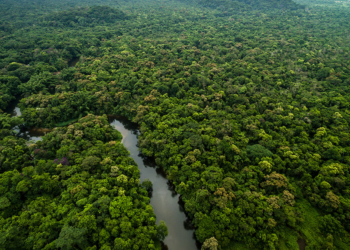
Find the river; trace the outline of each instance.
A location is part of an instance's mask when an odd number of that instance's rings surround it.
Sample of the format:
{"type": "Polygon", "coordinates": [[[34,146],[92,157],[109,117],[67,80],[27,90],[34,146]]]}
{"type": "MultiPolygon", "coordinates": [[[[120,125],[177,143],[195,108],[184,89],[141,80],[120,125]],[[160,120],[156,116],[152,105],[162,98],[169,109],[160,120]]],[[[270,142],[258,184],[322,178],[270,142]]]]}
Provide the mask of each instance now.
{"type": "MultiPolygon", "coordinates": [[[[161,220],[165,221],[168,229],[168,235],[162,243],[162,250],[195,250],[200,249],[199,243],[196,240],[194,234],[194,229],[190,222],[186,216],[183,205],[178,194],[174,191],[174,187],[166,178],[165,172],[155,166],[154,159],[142,156],[138,149],[138,137],[139,132],[137,124],[131,122],[125,119],[119,117],[117,118],[109,118],[110,124],[121,133],[123,137],[122,142],[129,152],[131,156],[137,164],[140,171],[140,182],[148,178],[153,184],[153,190],[150,202],[156,215],[157,223],[161,220]]],[[[14,130],[16,130],[19,137],[25,138],[26,140],[35,142],[42,139],[41,138],[47,131],[39,129],[28,129],[24,126],[20,126],[14,130]]],[[[8,112],[13,116],[20,116],[21,114],[20,109],[14,104],[8,112]]]]}
{"type": "Polygon", "coordinates": [[[168,235],[165,239],[162,249],[177,250],[195,250],[200,248],[194,237],[194,230],[184,212],[184,208],[179,196],[174,190],[174,188],[166,178],[164,171],[156,167],[153,159],[142,156],[139,151],[137,145],[138,141],[137,137],[139,133],[137,124],[132,123],[126,119],[120,118],[116,119],[112,118],[109,123],[122,134],[123,138],[122,142],[129,152],[131,156],[137,164],[140,171],[140,182],[148,178],[153,184],[153,190],[151,200],[150,202],[156,215],[157,223],[161,220],[165,221],[168,228],[168,235]]]}

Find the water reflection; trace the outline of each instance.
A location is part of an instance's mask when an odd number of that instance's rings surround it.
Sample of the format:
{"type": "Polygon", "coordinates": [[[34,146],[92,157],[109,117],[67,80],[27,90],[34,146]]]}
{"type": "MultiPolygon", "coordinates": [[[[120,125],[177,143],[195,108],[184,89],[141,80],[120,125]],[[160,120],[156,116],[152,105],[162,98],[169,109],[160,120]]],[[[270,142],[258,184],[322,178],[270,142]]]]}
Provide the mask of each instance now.
{"type": "Polygon", "coordinates": [[[184,212],[184,207],[179,195],[175,192],[174,187],[166,178],[166,174],[159,168],[157,168],[153,159],[143,156],[138,150],[138,141],[137,136],[139,132],[137,124],[132,123],[125,119],[117,117],[119,119],[110,118],[110,124],[123,134],[123,144],[129,151],[131,156],[138,165],[140,172],[140,178],[141,182],[146,179],[149,179],[153,184],[153,191],[150,202],[153,208],[157,218],[157,224],[160,220],[164,220],[168,228],[169,234],[162,245],[163,250],[169,249],[170,250],[193,250],[200,249],[199,245],[194,236],[194,228],[184,212]]]}
{"type": "Polygon", "coordinates": [[[19,107],[17,107],[18,104],[20,100],[20,98],[16,98],[18,99],[11,101],[9,105],[5,111],[7,111],[5,112],[11,115],[11,117],[16,117],[21,116],[21,112],[19,107]]]}
{"type": "MultiPolygon", "coordinates": [[[[138,140],[137,138],[139,131],[137,124],[132,123],[124,118],[118,117],[118,119],[109,117],[110,124],[120,131],[123,136],[122,142],[130,153],[130,155],[138,165],[140,172],[140,182],[148,178],[153,184],[153,190],[150,202],[156,215],[157,224],[161,220],[165,221],[168,228],[168,235],[162,244],[162,250],[193,250],[200,249],[199,243],[196,240],[194,234],[194,228],[184,211],[184,205],[179,196],[175,191],[175,187],[167,180],[165,172],[161,169],[156,167],[156,165],[153,159],[142,155],[138,149],[138,140]]],[[[41,137],[51,130],[45,129],[37,129],[35,128],[29,129],[23,125],[20,125],[13,129],[17,132],[17,136],[25,139],[31,142],[36,142],[43,139],[41,137]]],[[[19,107],[14,106],[10,113],[14,116],[20,116],[21,114],[19,107]]]]}
{"type": "Polygon", "coordinates": [[[11,116],[15,117],[20,116],[21,116],[21,112],[19,107],[15,107],[11,113],[11,116]]]}
{"type": "MultiPolygon", "coordinates": [[[[42,135],[43,137],[46,133],[52,131],[48,129],[44,129],[30,128],[29,130],[26,126],[22,124],[13,128],[13,129],[16,133],[17,137],[23,138],[29,142],[33,142],[34,143],[38,141],[42,140],[42,135]]],[[[19,99],[15,102],[11,103],[9,109],[6,111],[13,117],[17,117],[21,116],[21,112],[19,107],[17,107],[17,105],[19,101],[19,99]]]]}
{"type": "Polygon", "coordinates": [[[16,128],[17,136],[26,140],[34,143],[42,140],[42,136],[44,136],[48,131],[43,131],[35,129],[36,128],[29,129],[22,125],[21,124],[20,128],[16,128]]]}

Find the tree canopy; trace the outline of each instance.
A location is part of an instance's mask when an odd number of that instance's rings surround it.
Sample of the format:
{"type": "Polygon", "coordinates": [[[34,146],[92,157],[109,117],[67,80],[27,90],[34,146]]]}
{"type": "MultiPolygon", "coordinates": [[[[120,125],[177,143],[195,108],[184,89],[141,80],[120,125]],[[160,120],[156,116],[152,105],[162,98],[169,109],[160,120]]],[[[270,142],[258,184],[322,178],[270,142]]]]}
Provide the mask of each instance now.
{"type": "Polygon", "coordinates": [[[350,229],[350,114],[349,110],[350,96],[350,11],[348,4],[329,1],[264,1],[230,0],[108,1],[97,2],[88,0],[76,1],[15,1],[0,2],[0,110],[5,112],[14,101],[20,99],[21,117],[15,118],[0,112],[0,249],[155,249],[167,234],[167,227],[161,222],[157,227],[148,192],[152,191],[152,182],[139,183],[139,169],[121,142],[121,134],[108,124],[107,115],[125,116],[140,126],[139,145],[143,155],[153,157],[158,167],[162,167],[184,203],[186,214],[196,228],[196,238],[202,245],[202,249],[298,249],[298,239],[303,240],[309,249],[349,249],[350,229]],[[16,136],[13,127],[24,123],[25,127],[54,128],[41,141],[31,144],[16,136]],[[67,65],[74,58],[80,58],[74,68],[67,65]]]}

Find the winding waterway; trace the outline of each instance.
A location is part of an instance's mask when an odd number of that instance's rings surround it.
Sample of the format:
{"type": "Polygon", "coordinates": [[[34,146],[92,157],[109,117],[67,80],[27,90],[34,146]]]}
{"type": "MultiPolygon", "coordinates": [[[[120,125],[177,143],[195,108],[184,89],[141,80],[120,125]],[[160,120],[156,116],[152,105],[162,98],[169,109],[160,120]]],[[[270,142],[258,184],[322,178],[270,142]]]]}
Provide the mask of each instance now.
{"type": "MultiPolygon", "coordinates": [[[[191,223],[186,216],[183,205],[178,194],[174,191],[174,187],[166,178],[166,174],[159,168],[157,168],[153,159],[142,156],[138,149],[138,137],[139,132],[137,124],[131,122],[126,119],[118,117],[109,118],[110,124],[121,133],[123,137],[122,142],[129,152],[131,156],[137,164],[140,171],[140,181],[147,179],[151,181],[153,185],[153,190],[150,201],[157,219],[157,224],[161,220],[165,221],[168,229],[168,235],[162,243],[162,250],[195,250],[200,249],[200,244],[195,240],[194,229],[191,223]]],[[[17,136],[21,137],[29,141],[35,142],[41,140],[48,130],[42,129],[29,129],[22,125],[15,128],[17,132],[17,136]]],[[[8,112],[13,116],[21,116],[21,111],[17,106],[19,99],[10,105],[8,112]]],[[[80,58],[76,57],[69,61],[69,67],[75,67],[80,58]]]]}
{"type": "Polygon", "coordinates": [[[158,224],[160,220],[164,220],[168,228],[168,235],[164,241],[163,250],[167,249],[172,250],[195,250],[200,248],[194,237],[194,229],[185,214],[183,204],[181,203],[179,195],[175,193],[174,188],[166,178],[165,173],[160,169],[156,167],[153,159],[142,156],[139,151],[137,145],[138,141],[137,137],[139,133],[137,125],[123,118],[111,118],[110,123],[114,128],[121,132],[123,136],[122,142],[129,152],[131,156],[137,164],[140,171],[140,182],[148,178],[153,184],[153,193],[150,201],[156,215],[158,224]]]}
{"type": "MultiPolygon", "coordinates": [[[[151,158],[145,157],[138,151],[138,138],[139,130],[137,125],[124,118],[118,117],[109,117],[109,123],[123,135],[122,142],[129,152],[131,156],[137,164],[140,171],[140,181],[147,179],[151,181],[153,185],[153,190],[150,201],[157,219],[157,224],[161,220],[165,221],[168,229],[168,235],[162,243],[162,250],[196,250],[200,249],[200,245],[196,240],[194,234],[194,229],[185,214],[183,205],[178,194],[174,191],[174,187],[166,178],[166,174],[161,169],[156,167],[154,160],[151,158]]],[[[44,135],[51,130],[45,129],[28,128],[23,125],[19,125],[13,129],[17,132],[17,136],[25,139],[28,141],[35,142],[41,140],[44,135]]],[[[19,117],[21,114],[20,108],[17,106],[19,99],[11,103],[6,111],[14,117],[19,117]]],[[[306,243],[304,239],[298,239],[299,250],[305,249],[306,243]]],[[[80,58],[75,58],[69,62],[69,67],[74,67],[80,58]]]]}
{"type": "MultiPolygon", "coordinates": [[[[194,236],[194,229],[190,222],[186,216],[183,205],[178,194],[177,195],[172,184],[166,179],[166,175],[160,168],[156,168],[153,158],[144,157],[138,150],[138,137],[139,132],[137,124],[132,123],[126,119],[118,117],[119,118],[109,118],[110,124],[121,133],[123,137],[122,142],[129,152],[131,156],[137,164],[140,171],[140,182],[148,178],[153,184],[153,190],[150,202],[154,210],[158,224],[160,220],[164,220],[168,228],[168,235],[162,244],[162,250],[195,250],[200,249],[200,247],[194,236]]],[[[29,129],[21,125],[15,129],[18,133],[17,135],[29,141],[36,141],[41,140],[46,131],[42,129],[29,129]]],[[[20,116],[21,114],[20,109],[15,105],[14,105],[7,111],[13,116],[20,116]]]]}

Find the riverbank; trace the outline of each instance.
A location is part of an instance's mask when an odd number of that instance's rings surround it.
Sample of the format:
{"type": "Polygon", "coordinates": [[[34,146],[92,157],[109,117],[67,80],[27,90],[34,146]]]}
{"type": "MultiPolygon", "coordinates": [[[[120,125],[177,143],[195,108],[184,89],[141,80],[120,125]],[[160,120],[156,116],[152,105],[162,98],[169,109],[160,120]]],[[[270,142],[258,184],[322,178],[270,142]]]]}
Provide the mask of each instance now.
{"type": "Polygon", "coordinates": [[[140,172],[140,180],[141,182],[147,179],[151,181],[153,185],[153,190],[150,202],[156,215],[157,223],[162,220],[166,223],[168,230],[168,235],[165,239],[161,249],[166,250],[166,249],[173,250],[191,250],[200,249],[200,244],[196,241],[194,233],[195,232],[194,228],[189,221],[184,211],[185,211],[183,204],[180,199],[180,195],[175,192],[173,185],[167,180],[165,172],[161,169],[156,167],[156,165],[153,159],[142,155],[139,150],[137,137],[139,134],[139,129],[137,124],[131,122],[124,118],[118,117],[118,119],[111,117],[109,119],[111,125],[121,133],[123,137],[122,142],[130,153],[130,155],[138,165],[140,172]]]}
{"type": "MultiPolygon", "coordinates": [[[[140,173],[140,182],[147,179],[151,181],[153,185],[153,190],[150,203],[152,205],[156,218],[157,225],[162,219],[166,223],[168,230],[168,235],[159,247],[163,250],[193,250],[200,249],[200,244],[196,241],[194,228],[185,213],[184,205],[179,196],[175,191],[174,186],[167,180],[165,172],[161,169],[157,167],[153,159],[142,155],[139,150],[138,145],[139,125],[131,122],[125,118],[118,116],[108,115],[110,125],[120,132],[123,137],[122,142],[138,166],[140,173]]],[[[35,142],[41,139],[46,133],[51,132],[51,129],[41,128],[27,128],[23,126],[19,130],[18,135],[26,140],[35,142]]],[[[20,111],[18,107],[14,105],[10,113],[16,116],[20,116],[20,111]],[[18,113],[14,111],[18,109],[18,113]]],[[[71,120],[69,124],[75,121],[71,120]]]]}

